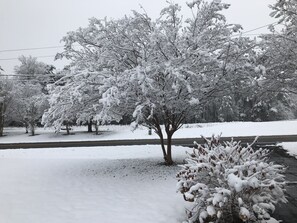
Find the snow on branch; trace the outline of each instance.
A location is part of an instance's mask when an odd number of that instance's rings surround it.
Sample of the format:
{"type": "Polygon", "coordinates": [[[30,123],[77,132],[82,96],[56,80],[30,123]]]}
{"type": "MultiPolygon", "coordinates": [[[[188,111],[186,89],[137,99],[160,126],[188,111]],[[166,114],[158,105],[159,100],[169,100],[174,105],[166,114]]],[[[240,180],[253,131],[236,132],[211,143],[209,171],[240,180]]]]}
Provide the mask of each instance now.
{"type": "Polygon", "coordinates": [[[268,161],[268,149],[253,149],[251,144],[244,148],[239,142],[232,141],[220,143],[219,137],[213,137],[210,139],[205,139],[205,145],[200,145],[196,143],[196,147],[186,160],[186,164],[181,165],[181,169],[177,174],[177,189],[183,196],[186,201],[193,202],[194,206],[191,210],[187,210],[188,222],[198,222],[202,223],[209,222],[265,222],[271,218],[270,214],[274,212],[276,203],[280,202],[287,202],[284,193],[284,188],[285,184],[284,175],[285,167],[268,161]]]}

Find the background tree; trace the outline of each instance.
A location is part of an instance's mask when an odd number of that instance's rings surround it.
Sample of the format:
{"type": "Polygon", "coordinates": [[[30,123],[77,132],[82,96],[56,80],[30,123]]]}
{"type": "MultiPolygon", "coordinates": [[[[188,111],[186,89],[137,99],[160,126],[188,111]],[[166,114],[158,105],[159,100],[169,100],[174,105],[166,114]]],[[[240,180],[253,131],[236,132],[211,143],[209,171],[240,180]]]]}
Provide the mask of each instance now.
{"type": "Polygon", "coordinates": [[[25,57],[27,56],[21,56],[20,55],[19,60],[21,64],[20,65],[15,67],[14,69],[16,74],[19,74],[18,78],[20,82],[28,82],[28,81],[33,84],[39,84],[42,86],[42,90],[46,92],[46,85],[53,82],[56,78],[56,76],[54,73],[55,67],[51,65],[48,65],[42,62],[37,61],[37,58],[31,56],[25,57]]]}
{"type": "Polygon", "coordinates": [[[286,0],[277,0],[271,7],[273,11],[270,15],[280,20],[277,22],[282,27],[280,31],[276,30],[272,24],[270,28],[271,32],[272,33],[260,36],[262,38],[258,61],[259,65],[257,69],[260,71],[260,86],[257,90],[257,97],[254,98],[254,114],[261,120],[291,119],[295,117],[294,111],[296,108],[294,101],[296,101],[297,89],[296,67],[297,51],[296,52],[297,42],[296,38],[297,30],[297,6],[296,1],[286,0]]]}
{"type": "MultiPolygon", "coordinates": [[[[99,90],[96,88],[101,85],[98,82],[97,74],[93,72],[83,71],[77,70],[74,66],[73,69],[68,70],[60,80],[49,86],[48,90],[51,96],[49,100],[50,108],[44,113],[43,118],[43,123],[45,127],[54,126],[56,132],[60,132],[62,125],[66,125],[72,123],[83,124],[92,123],[96,116],[100,111],[98,107],[99,97],[99,90]]],[[[98,121],[94,121],[95,127],[96,127],[98,121]]],[[[98,128],[96,128],[96,132],[98,135],[98,128]]]]}
{"type": "Polygon", "coordinates": [[[7,116],[7,108],[10,104],[12,99],[12,88],[13,84],[11,80],[4,76],[0,76],[0,136],[3,136],[3,132],[4,128],[5,120],[7,116]]]}
{"type": "Polygon", "coordinates": [[[42,92],[42,86],[38,84],[33,84],[29,82],[23,83],[17,83],[13,86],[16,88],[13,92],[13,97],[12,102],[8,108],[8,110],[12,113],[11,118],[16,122],[18,122],[25,126],[27,134],[29,129],[31,135],[35,135],[35,128],[37,123],[40,123],[42,114],[43,115],[44,111],[48,106],[47,96],[42,92]]]}
{"type": "Polygon", "coordinates": [[[15,71],[18,75],[14,80],[14,85],[12,102],[8,108],[10,119],[16,122],[23,124],[26,128],[27,133],[29,128],[31,135],[35,135],[35,125],[39,122],[44,111],[48,106],[47,99],[47,95],[46,85],[51,82],[51,80],[54,76],[53,70],[53,66],[47,65],[41,62],[39,62],[34,58],[30,56],[28,57],[21,56],[19,59],[22,65],[15,67],[15,71]]]}

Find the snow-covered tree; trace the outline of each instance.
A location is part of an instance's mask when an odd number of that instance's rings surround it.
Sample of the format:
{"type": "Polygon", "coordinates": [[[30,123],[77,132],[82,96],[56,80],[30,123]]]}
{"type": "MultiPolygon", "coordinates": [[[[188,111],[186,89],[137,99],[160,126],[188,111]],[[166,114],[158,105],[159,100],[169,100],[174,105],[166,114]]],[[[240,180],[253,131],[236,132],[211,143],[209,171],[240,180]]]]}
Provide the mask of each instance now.
{"type": "Polygon", "coordinates": [[[250,101],[254,101],[254,105],[252,111],[255,119],[264,120],[287,119],[294,118],[294,110],[296,110],[294,103],[297,93],[297,78],[296,74],[297,66],[296,67],[297,43],[296,37],[297,31],[297,6],[296,1],[286,0],[277,0],[271,7],[272,11],[271,16],[279,20],[277,28],[274,28],[275,24],[270,26],[271,33],[261,36],[262,40],[261,42],[258,60],[259,65],[257,68],[258,73],[261,74],[259,85],[256,96],[250,101]]]}
{"type": "Polygon", "coordinates": [[[10,116],[13,121],[21,123],[25,126],[26,130],[26,134],[30,130],[30,135],[35,135],[35,128],[37,123],[41,121],[41,116],[43,115],[44,111],[48,106],[47,97],[42,91],[42,86],[38,84],[33,84],[29,82],[20,83],[19,81],[14,84],[13,97],[9,107],[7,109],[11,114],[10,116]]]}
{"type": "Polygon", "coordinates": [[[295,29],[296,32],[297,18],[297,10],[296,12],[297,6],[297,2],[294,0],[276,0],[276,2],[269,7],[274,11],[271,14],[272,17],[278,18],[280,23],[282,23],[290,25],[292,29],[295,29]]]}
{"type": "Polygon", "coordinates": [[[270,215],[274,212],[276,203],[287,201],[284,194],[284,190],[285,183],[283,174],[285,170],[284,166],[269,162],[268,157],[269,151],[266,149],[260,149],[254,150],[251,145],[243,148],[239,142],[232,141],[221,144],[218,138],[213,137],[210,139],[205,139],[205,145],[199,145],[196,142],[196,147],[186,160],[187,164],[181,165],[181,169],[177,175],[178,182],[177,186],[178,190],[183,196],[186,201],[193,202],[193,209],[187,210],[188,218],[188,222],[226,222],[230,223],[235,222],[265,222],[270,219],[270,215]]]}
{"type": "Polygon", "coordinates": [[[15,73],[19,75],[17,78],[21,82],[29,82],[33,84],[39,84],[42,86],[42,90],[46,93],[45,91],[46,89],[46,85],[54,80],[55,80],[55,76],[53,72],[55,69],[55,67],[51,65],[46,64],[37,60],[37,58],[31,56],[25,57],[27,56],[21,56],[20,55],[19,60],[21,64],[19,66],[15,66],[15,73]]]}
{"type": "MultiPolygon", "coordinates": [[[[78,72],[74,69],[64,71],[64,76],[58,81],[48,86],[50,96],[49,100],[50,108],[46,110],[43,116],[42,123],[46,126],[44,127],[54,126],[56,133],[60,131],[63,125],[68,125],[72,123],[82,124],[91,123],[95,116],[100,112],[99,101],[100,96],[99,91],[97,87],[101,85],[98,81],[97,73],[87,72],[78,72]]],[[[95,125],[98,123],[95,121],[95,125]]]]}
{"type": "Polygon", "coordinates": [[[21,63],[20,65],[15,67],[15,71],[18,75],[11,81],[15,82],[11,91],[12,96],[12,100],[10,104],[7,108],[9,119],[15,122],[23,124],[26,128],[26,134],[30,128],[31,135],[35,135],[35,127],[38,122],[40,122],[41,117],[44,112],[44,110],[48,107],[46,86],[51,80],[54,76],[53,72],[54,67],[37,61],[37,59],[30,56],[28,57],[21,56],[19,59],[21,63]]]}
{"type": "Polygon", "coordinates": [[[85,89],[91,86],[90,82],[95,85],[92,92],[96,92],[97,102],[89,104],[89,108],[95,107],[100,109],[95,117],[95,121],[105,121],[118,120],[124,115],[133,115],[135,120],[134,126],[141,124],[152,128],[160,137],[164,159],[167,164],[173,164],[171,152],[171,140],[174,134],[182,125],[185,119],[195,115],[197,108],[213,98],[223,95],[226,88],[223,79],[232,74],[236,66],[237,59],[245,54],[236,50],[237,39],[231,37],[241,26],[228,24],[220,11],[227,9],[230,5],[217,1],[194,1],[187,6],[192,10],[193,17],[183,20],[180,14],[180,5],[172,4],[162,10],[158,19],[153,20],[145,13],[133,12],[133,16],[127,16],[122,19],[114,20],[101,20],[93,18],[87,28],[81,28],[74,32],[69,32],[63,40],[65,44],[65,51],[58,55],[73,60],[72,64],[74,80],[79,76],[80,82],[71,84],[73,91],[81,90],[79,97],[83,98],[85,89]]]}
{"type": "Polygon", "coordinates": [[[3,136],[3,131],[4,127],[5,119],[7,115],[7,107],[10,105],[12,97],[12,81],[6,77],[2,76],[0,78],[0,137],[3,136]]]}

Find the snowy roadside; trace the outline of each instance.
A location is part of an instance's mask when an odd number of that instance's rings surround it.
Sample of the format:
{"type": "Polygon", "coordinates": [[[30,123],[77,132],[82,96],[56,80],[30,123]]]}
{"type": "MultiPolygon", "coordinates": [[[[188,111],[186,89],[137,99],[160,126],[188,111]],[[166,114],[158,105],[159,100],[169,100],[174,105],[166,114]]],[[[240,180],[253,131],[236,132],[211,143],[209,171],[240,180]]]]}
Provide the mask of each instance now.
{"type": "Polygon", "coordinates": [[[279,143],[278,145],[283,147],[283,149],[287,151],[287,152],[290,156],[294,156],[297,160],[297,142],[282,142],[284,143],[279,143]]]}
{"type": "MultiPolygon", "coordinates": [[[[148,135],[148,129],[142,127],[132,132],[130,126],[109,125],[100,127],[100,135],[96,135],[93,133],[85,133],[86,127],[74,127],[73,135],[65,135],[65,132],[55,134],[53,129],[46,129],[40,128],[36,130],[37,135],[33,137],[26,134],[24,134],[24,128],[5,128],[5,136],[0,138],[0,143],[34,142],[49,142],[72,141],[82,141],[128,139],[149,139],[158,138],[157,134],[148,135]]],[[[252,136],[275,135],[297,135],[297,120],[293,120],[289,121],[258,122],[239,122],[217,123],[186,124],[174,134],[174,138],[192,138],[199,137],[202,135],[208,137],[212,136],[213,134],[217,135],[222,134],[222,136],[252,136]]]]}

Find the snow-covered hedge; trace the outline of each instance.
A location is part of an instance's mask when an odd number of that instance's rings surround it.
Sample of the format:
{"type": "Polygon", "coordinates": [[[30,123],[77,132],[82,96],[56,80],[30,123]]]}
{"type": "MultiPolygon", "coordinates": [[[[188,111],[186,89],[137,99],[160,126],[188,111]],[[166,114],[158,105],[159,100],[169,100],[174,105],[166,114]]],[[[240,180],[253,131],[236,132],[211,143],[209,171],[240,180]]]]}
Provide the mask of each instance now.
{"type": "Polygon", "coordinates": [[[221,144],[218,138],[213,137],[210,139],[206,139],[205,145],[199,145],[195,142],[197,146],[186,160],[188,162],[180,167],[183,168],[177,173],[178,185],[177,183],[178,191],[183,194],[184,199],[194,203],[192,210],[187,210],[188,218],[188,222],[198,222],[202,223],[209,222],[265,222],[271,218],[270,214],[274,212],[275,204],[280,201],[285,202],[287,201],[284,195],[284,189],[285,183],[283,174],[285,170],[284,166],[268,162],[268,150],[264,149],[259,149],[255,150],[249,145],[243,148],[239,142],[232,141],[221,144]]]}

